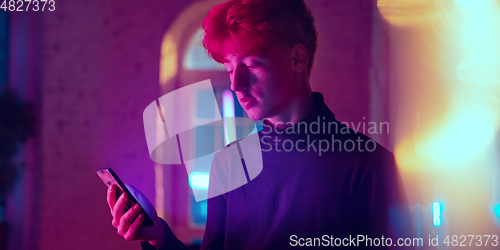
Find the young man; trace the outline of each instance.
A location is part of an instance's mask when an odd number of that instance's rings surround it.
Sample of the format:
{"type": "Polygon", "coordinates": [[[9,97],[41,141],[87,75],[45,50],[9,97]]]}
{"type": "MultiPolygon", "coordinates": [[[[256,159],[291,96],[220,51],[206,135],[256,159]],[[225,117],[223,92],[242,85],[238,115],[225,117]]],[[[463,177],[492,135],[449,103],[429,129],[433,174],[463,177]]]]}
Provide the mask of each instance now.
{"type": "MultiPolygon", "coordinates": [[[[399,179],[393,155],[369,138],[350,129],[339,123],[324,102],[321,94],[312,92],[309,85],[309,78],[317,45],[317,34],[311,12],[302,0],[232,0],[212,8],[202,25],[206,33],[203,43],[209,55],[228,69],[232,87],[241,105],[251,119],[263,121],[264,129],[259,134],[262,150],[263,170],[254,180],[241,187],[208,200],[208,215],[202,249],[281,249],[299,246],[351,246],[362,247],[396,245],[399,237],[411,237],[411,223],[404,192],[399,185],[399,179]]],[[[139,228],[144,218],[140,215],[134,220],[140,210],[139,206],[122,213],[128,198],[123,195],[117,201],[114,186],[108,191],[108,201],[118,233],[129,240],[142,240],[143,249],[185,249],[184,245],[176,238],[166,223],[158,217],[154,217],[155,225],[150,228],[139,228]]]]}

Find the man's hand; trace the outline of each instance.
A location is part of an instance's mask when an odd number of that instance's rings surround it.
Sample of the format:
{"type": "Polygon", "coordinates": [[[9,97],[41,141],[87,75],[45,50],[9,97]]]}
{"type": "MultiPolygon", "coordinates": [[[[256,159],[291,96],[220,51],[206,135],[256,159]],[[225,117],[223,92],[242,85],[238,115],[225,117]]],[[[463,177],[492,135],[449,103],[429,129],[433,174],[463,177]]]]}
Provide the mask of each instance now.
{"type": "Polygon", "coordinates": [[[132,208],[125,212],[125,208],[129,198],[127,194],[122,193],[118,199],[116,195],[117,188],[115,185],[111,185],[108,189],[107,196],[107,201],[113,217],[112,224],[117,230],[119,235],[123,236],[127,240],[131,241],[136,240],[147,241],[157,249],[163,245],[164,239],[164,228],[161,219],[158,217],[154,208],[141,192],[131,186],[127,186],[136,199],[147,207],[143,210],[150,211],[148,214],[154,222],[153,226],[149,227],[141,227],[141,226],[145,219],[145,215],[140,204],[135,204],[132,208]]]}

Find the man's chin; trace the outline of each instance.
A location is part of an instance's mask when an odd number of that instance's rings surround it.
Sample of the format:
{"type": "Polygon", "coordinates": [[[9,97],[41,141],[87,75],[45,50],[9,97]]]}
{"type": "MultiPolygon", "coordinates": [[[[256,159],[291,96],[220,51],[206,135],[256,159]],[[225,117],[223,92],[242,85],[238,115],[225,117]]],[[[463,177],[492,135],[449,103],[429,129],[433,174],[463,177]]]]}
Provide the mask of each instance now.
{"type": "Polygon", "coordinates": [[[260,120],[262,120],[264,118],[262,114],[259,112],[255,112],[255,110],[249,110],[247,111],[246,111],[249,118],[255,121],[260,120]]]}

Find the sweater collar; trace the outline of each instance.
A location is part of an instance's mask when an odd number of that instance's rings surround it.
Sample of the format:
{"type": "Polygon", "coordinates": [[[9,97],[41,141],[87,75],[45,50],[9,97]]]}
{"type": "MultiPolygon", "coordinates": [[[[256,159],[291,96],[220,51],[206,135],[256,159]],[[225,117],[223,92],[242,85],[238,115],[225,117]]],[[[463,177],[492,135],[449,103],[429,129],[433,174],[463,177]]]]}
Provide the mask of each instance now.
{"type": "Polygon", "coordinates": [[[318,118],[320,119],[335,120],[335,116],[324,102],[324,98],[322,94],[318,92],[313,92],[312,97],[313,107],[311,112],[305,118],[294,124],[281,129],[275,127],[268,121],[262,120],[263,127],[262,134],[266,135],[282,137],[286,137],[291,139],[294,137],[303,137],[300,135],[304,135],[303,131],[300,130],[299,126],[303,127],[305,123],[309,128],[309,124],[313,122],[318,122],[318,118]],[[292,130],[296,133],[291,133],[292,130]],[[300,133],[297,132],[300,131],[300,133]]]}

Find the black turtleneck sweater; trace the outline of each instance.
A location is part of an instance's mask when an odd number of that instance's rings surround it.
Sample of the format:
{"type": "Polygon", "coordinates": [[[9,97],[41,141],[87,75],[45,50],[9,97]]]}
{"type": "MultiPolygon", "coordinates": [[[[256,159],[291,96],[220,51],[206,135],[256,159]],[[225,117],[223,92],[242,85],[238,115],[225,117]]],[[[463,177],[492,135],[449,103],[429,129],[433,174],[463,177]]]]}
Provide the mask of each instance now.
{"type": "MultiPolygon", "coordinates": [[[[411,237],[411,220],[404,190],[402,187],[393,156],[390,152],[364,135],[348,128],[336,120],[334,115],[325,104],[321,94],[313,93],[314,109],[308,117],[288,128],[278,130],[264,122],[264,129],[258,133],[262,150],[263,168],[261,173],[247,184],[231,191],[208,200],[208,215],[202,249],[287,249],[305,245],[338,247],[338,243],[364,249],[369,241],[365,238],[372,238],[372,244],[382,243],[374,238],[390,237],[393,245],[397,243],[398,237],[411,237]]],[[[160,249],[174,249],[183,247],[166,225],[166,244],[160,249]]],[[[383,245],[390,243],[386,238],[383,245]]]]}

